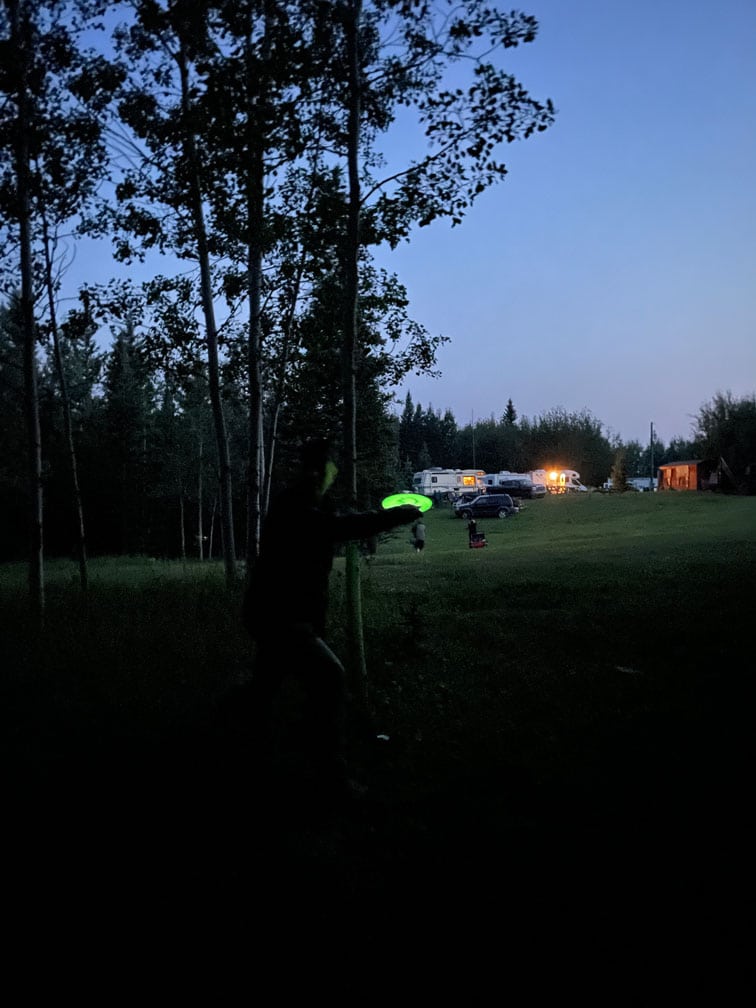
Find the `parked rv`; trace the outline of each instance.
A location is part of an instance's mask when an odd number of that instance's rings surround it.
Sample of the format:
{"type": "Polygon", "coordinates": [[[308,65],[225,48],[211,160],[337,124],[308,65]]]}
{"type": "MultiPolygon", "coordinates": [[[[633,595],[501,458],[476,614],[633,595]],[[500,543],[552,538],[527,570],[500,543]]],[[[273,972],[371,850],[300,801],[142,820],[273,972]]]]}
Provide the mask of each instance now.
{"type": "Polygon", "coordinates": [[[588,489],[580,482],[579,473],[573,470],[548,470],[541,469],[520,473],[502,471],[484,476],[488,492],[505,492],[514,497],[535,499],[543,497],[548,493],[582,492],[588,489]]]}
{"type": "Polygon", "coordinates": [[[447,469],[440,467],[433,467],[413,474],[413,491],[431,497],[437,493],[441,493],[448,499],[455,499],[460,493],[475,491],[479,494],[485,491],[484,478],[486,474],[482,470],[470,469],[447,469]]]}
{"type": "Polygon", "coordinates": [[[577,471],[569,469],[540,469],[530,472],[533,481],[544,484],[548,492],[554,494],[560,494],[580,492],[588,492],[588,488],[581,483],[580,475],[577,471]]]}

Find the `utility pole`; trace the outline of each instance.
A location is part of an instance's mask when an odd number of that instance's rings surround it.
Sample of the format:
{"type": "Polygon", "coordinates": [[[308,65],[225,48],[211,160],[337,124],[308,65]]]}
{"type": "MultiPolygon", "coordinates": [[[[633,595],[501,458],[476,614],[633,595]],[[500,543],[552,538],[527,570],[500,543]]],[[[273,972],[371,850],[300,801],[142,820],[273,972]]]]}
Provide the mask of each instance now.
{"type": "Polygon", "coordinates": [[[651,421],[650,426],[650,484],[649,490],[653,492],[654,488],[654,425],[651,421]]]}
{"type": "Polygon", "coordinates": [[[475,438],[474,415],[474,411],[471,412],[471,420],[472,442],[472,459],[473,469],[477,468],[476,467],[475,456],[475,438]]]}

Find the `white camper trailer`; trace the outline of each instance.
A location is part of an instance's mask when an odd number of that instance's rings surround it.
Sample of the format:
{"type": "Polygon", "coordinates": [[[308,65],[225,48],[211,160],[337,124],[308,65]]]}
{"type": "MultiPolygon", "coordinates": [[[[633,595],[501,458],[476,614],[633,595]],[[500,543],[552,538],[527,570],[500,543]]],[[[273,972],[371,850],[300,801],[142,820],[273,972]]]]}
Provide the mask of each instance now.
{"type": "Polygon", "coordinates": [[[486,488],[484,480],[486,474],[482,470],[470,469],[445,469],[438,466],[414,473],[412,491],[431,497],[435,494],[439,493],[450,499],[464,492],[473,492],[484,493],[486,488]]]}
{"type": "Polygon", "coordinates": [[[549,493],[558,494],[581,492],[588,492],[588,488],[581,483],[580,474],[576,471],[568,469],[539,469],[531,472],[532,481],[545,485],[549,493]]]}
{"type": "Polygon", "coordinates": [[[578,472],[567,469],[539,469],[522,473],[506,471],[485,475],[484,479],[489,492],[506,492],[513,496],[536,498],[549,493],[557,494],[588,491],[580,481],[578,472]]]}

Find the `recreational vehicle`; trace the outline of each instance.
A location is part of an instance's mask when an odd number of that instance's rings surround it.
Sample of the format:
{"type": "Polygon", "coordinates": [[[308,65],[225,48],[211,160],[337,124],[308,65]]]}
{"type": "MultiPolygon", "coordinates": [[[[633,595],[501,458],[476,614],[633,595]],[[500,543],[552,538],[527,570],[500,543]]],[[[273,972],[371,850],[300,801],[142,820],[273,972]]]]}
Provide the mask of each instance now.
{"type": "Polygon", "coordinates": [[[429,496],[440,493],[445,497],[450,499],[465,491],[476,491],[483,494],[487,488],[484,481],[486,473],[480,470],[472,469],[449,469],[438,467],[433,467],[413,474],[413,492],[429,496]]]}

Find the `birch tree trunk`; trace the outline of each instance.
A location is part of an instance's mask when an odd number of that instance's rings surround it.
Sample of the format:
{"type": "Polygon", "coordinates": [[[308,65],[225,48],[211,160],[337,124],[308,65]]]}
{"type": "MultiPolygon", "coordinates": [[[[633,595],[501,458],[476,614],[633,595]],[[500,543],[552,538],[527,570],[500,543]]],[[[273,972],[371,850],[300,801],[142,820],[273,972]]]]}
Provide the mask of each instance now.
{"type": "MultiPolygon", "coordinates": [[[[236,558],[234,533],[231,468],[227,432],[222,404],[218,346],[218,335],[214,309],[208,240],[202,198],[197,151],[193,134],[187,125],[184,137],[184,147],[190,174],[192,213],[199,261],[202,304],[208,353],[209,388],[217,445],[220,474],[219,486],[223,555],[227,587],[232,587],[236,580],[236,558]]],[[[186,56],[182,48],[177,57],[180,72],[182,95],[182,108],[188,125],[189,119],[189,86],[186,56]]]]}
{"type": "Polygon", "coordinates": [[[45,279],[47,291],[51,333],[53,342],[55,368],[60,389],[64,423],[64,429],[68,452],[72,483],[73,500],[77,525],[77,554],[82,592],[86,595],[88,587],[88,572],[84,514],[83,504],[79,481],[77,459],[70,403],[60,344],[56,315],[52,271],[52,258],[46,217],[42,219],[45,262],[45,279]]]}
{"type": "MultiPolygon", "coordinates": [[[[264,115],[264,99],[258,98],[248,104],[246,119],[248,166],[246,180],[246,190],[248,233],[247,260],[248,308],[249,312],[248,347],[249,456],[248,463],[246,570],[250,577],[258,555],[261,526],[261,510],[263,459],[262,386],[261,358],[262,342],[261,296],[263,251],[262,242],[264,203],[264,128],[260,121],[264,115]]],[[[252,49],[253,15],[251,10],[246,43],[246,63],[248,95],[254,93],[252,49]]],[[[267,9],[264,20],[263,54],[267,54],[269,45],[269,26],[267,9]]]]}
{"type": "MultiPolygon", "coordinates": [[[[262,496],[261,505],[263,513],[267,512],[270,499],[273,467],[275,459],[278,440],[278,430],[281,411],[287,380],[286,374],[288,361],[293,348],[293,338],[294,322],[304,274],[307,253],[303,243],[301,248],[295,278],[292,286],[291,301],[287,311],[282,328],[284,338],[282,351],[278,366],[278,371],[269,426],[269,435],[267,451],[263,453],[264,463],[262,483],[262,496]]],[[[303,213],[309,213],[315,193],[314,184],[310,189],[304,208],[303,213]]]]}
{"type": "Polygon", "coordinates": [[[198,547],[199,559],[202,563],[204,559],[204,544],[203,521],[203,442],[202,435],[200,432],[198,447],[199,464],[198,471],[198,547]]]}
{"type": "Polygon", "coordinates": [[[28,580],[32,613],[39,623],[43,622],[45,603],[43,536],[43,500],[41,444],[37,379],[36,338],[33,303],[34,299],[30,215],[30,157],[29,136],[31,128],[31,112],[28,80],[30,35],[29,14],[23,3],[13,3],[9,5],[12,45],[19,56],[19,80],[17,134],[15,148],[15,168],[18,203],[21,287],[21,308],[24,345],[23,351],[24,371],[24,398],[27,435],[27,471],[29,498],[28,514],[30,535],[28,580]]]}
{"type": "MultiPolygon", "coordinates": [[[[358,323],[358,303],[360,223],[360,207],[359,150],[361,105],[360,101],[359,30],[362,0],[348,0],[346,24],[349,80],[347,130],[348,192],[348,214],[345,262],[344,331],[343,353],[344,453],[350,507],[357,509],[356,381],[355,363],[358,323]]],[[[348,671],[352,693],[358,704],[367,711],[368,685],[363,632],[359,550],[357,543],[349,542],[346,553],[346,580],[348,671]]]]}

